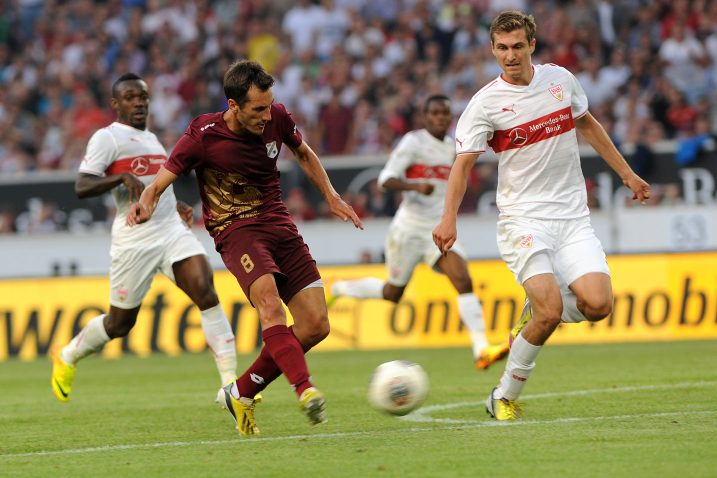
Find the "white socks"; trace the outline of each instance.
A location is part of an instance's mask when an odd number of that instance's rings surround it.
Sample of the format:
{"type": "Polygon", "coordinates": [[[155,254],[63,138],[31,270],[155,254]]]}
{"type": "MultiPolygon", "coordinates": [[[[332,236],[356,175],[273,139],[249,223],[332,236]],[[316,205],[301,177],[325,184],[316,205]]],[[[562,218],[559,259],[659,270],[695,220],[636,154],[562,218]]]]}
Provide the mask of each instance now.
{"type": "Polygon", "coordinates": [[[104,328],[103,321],[106,314],[102,314],[90,320],[86,326],[61,350],[61,357],[64,362],[70,365],[75,365],[76,362],[92,353],[97,351],[110,340],[104,328]]]}
{"type": "MultiPolygon", "coordinates": [[[[236,379],[236,370],[237,364],[235,338],[228,320],[220,305],[201,311],[201,323],[205,338],[214,356],[217,368],[221,378],[222,384],[226,384],[236,379]]],[[[61,351],[61,357],[64,362],[70,365],[75,365],[77,361],[101,349],[110,339],[106,332],[103,322],[106,314],[103,314],[92,319],[88,323],[61,351]]]]}
{"type": "Polygon", "coordinates": [[[360,299],[367,299],[371,298],[380,299],[384,299],[383,292],[385,281],[377,278],[373,278],[369,277],[350,281],[338,281],[333,284],[332,289],[332,294],[337,297],[345,296],[360,299]]]}
{"type": "Polygon", "coordinates": [[[523,338],[522,334],[518,334],[518,336],[514,339],[504,372],[501,378],[495,394],[495,398],[504,398],[508,400],[516,400],[522,392],[526,382],[535,366],[535,359],[543,346],[532,345],[523,338]]]}
{"type": "Polygon", "coordinates": [[[228,383],[236,379],[236,369],[237,365],[235,336],[234,335],[229,322],[220,304],[208,309],[201,311],[201,323],[203,332],[208,345],[213,353],[217,368],[223,385],[228,383]]]}
{"type": "Polygon", "coordinates": [[[459,314],[462,321],[468,330],[472,341],[473,356],[477,359],[481,352],[488,344],[485,332],[485,327],[482,307],[477,296],[473,293],[465,293],[459,295],[457,301],[459,314]]]}
{"type": "Polygon", "coordinates": [[[569,289],[566,291],[561,291],[563,306],[563,311],[561,317],[562,322],[569,323],[576,323],[588,320],[580,311],[577,306],[577,296],[569,289]]]}

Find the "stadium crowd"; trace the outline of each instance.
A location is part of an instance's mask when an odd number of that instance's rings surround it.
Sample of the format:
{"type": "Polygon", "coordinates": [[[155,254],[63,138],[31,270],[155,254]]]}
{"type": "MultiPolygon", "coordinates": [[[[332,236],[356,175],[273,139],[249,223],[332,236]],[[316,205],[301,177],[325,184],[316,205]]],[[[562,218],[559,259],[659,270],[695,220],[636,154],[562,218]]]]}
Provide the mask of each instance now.
{"type": "MultiPolygon", "coordinates": [[[[652,147],[663,139],[675,140],[679,146],[675,158],[682,166],[691,163],[703,148],[713,148],[717,125],[717,2],[708,0],[281,0],[17,0],[0,6],[0,176],[20,175],[33,170],[77,170],[90,134],[113,120],[108,94],[112,81],[129,70],[146,78],[152,92],[150,127],[170,150],[193,116],[222,109],[225,104],[220,75],[234,59],[245,57],[259,61],[277,79],[273,96],[292,111],[305,136],[321,157],[387,154],[403,134],[420,126],[420,106],[429,94],[446,93],[453,101],[453,111],[460,112],[474,93],[501,72],[491,54],[488,26],[495,13],[511,7],[534,13],[538,24],[536,63],[554,62],[573,71],[589,96],[591,110],[619,146],[631,145],[635,161],[649,161],[652,147]]],[[[392,214],[394,209],[376,188],[354,202],[364,216],[392,214]]],[[[288,203],[304,220],[322,215],[321,209],[308,204],[299,187],[287,191],[288,203]]],[[[8,212],[0,207],[0,231],[16,229],[8,212]]],[[[476,181],[490,181],[493,170],[478,171],[476,181]]]]}

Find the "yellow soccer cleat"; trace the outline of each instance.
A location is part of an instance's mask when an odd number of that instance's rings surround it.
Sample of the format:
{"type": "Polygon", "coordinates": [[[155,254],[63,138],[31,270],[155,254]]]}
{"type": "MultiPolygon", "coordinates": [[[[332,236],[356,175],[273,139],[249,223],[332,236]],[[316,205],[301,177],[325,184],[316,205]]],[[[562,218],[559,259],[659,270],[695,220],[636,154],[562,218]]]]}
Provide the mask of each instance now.
{"type": "Polygon", "coordinates": [[[299,403],[301,411],[305,413],[312,425],[316,425],[327,422],[326,409],[326,402],[322,393],[316,387],[310,387],[304,390],[299,398],[299,403]]]}
{"type": "Polygon", "coordinates": [[[70,394],[76,370],[76,366],[67,364],[63,361],[60,355],[61,347],[55,347],[51,352],[51,356],[53,364],[51,382],[52,390],[57,399],[63,402],[68,402],[70,398],[70,394]]]}
{"type": "Polygon", "coordinates": [[[338,298],[338,297],[330,293],[329,293],[326,298],[326,305],[327,309],[331,309],[331,308],[334,304],[338,298]]]}
{"type": "Polygon", "coordinates": [[[509,400],[502,398],[494,398],[494,393],[496,389],[495,387],[491,392],[485,403],[487,413],[497,420],[502,421],[516,420],[521,418],[521,410],[517,401],[509,400]]]}
{"type": "Polygon", "coordinates": [[[480,370],[486,370],[494,363],[502,359],[507,356],[510,350],[510,346],[507,342],[503,344],[489,345],[485,347],[475,361],[475,367],[480,370]]]}
{"type": "Polygon", "coordinates": [[[331,309],[331,308],[339,297],[339,295],[336,295],[334,291],[334,284],[337,282],[335,278],[326,279],[324,287],[325,289],[325,298],[327,309],[331,309]]]}
{"type": "Polygon", "coordinates": [[[513,328],[510,333],[509,340],[509,346],[512,346],[513,341],[514,341],[525,326],[532,318],[532,309],[529,301],[527,297],[526,297],[522,311],[519,319],[517,323],[513,328]]]}
{"type": "Polygon", "coordinates": [[[255,405],[261,401],[261,396],[257,395],[259,399],[251,399],[244,397],[239,398],[238,400],[234,398],[230,392],[232,383],[218,390],[217,400],[220,404],[222,408],[227,410],[231,415],[236,425],[236,428],[241,435],[256,435],[260,433],[259,429],[256,425],[254,417],[255,405]]]}

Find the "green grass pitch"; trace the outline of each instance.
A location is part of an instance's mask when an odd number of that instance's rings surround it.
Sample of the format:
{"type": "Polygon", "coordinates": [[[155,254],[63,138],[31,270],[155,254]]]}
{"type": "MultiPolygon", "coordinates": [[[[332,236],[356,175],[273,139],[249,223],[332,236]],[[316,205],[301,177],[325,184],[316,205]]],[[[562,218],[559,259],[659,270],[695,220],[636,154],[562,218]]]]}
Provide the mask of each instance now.
{"type": "MultiPolygon", "coordinates": [[[[248,438],[237,435],[229,416],[213,403],[220,382],[208,354],[106,360],[91,357],[80,363],[70,404],[55,401],[49,386],[50,361],[0,363],[0,477],[217,477],[222,476],[313,477],[717,477],[717,341],[649,343],[565,346],[549,345],[544,348],[522,398],[524,419],[513,423],[497,423],[486,416],[482,403],[502,371],[502,363],[483,373],[473,369],[468,348],[314,353],[307,356],[316,384],[327,394],[329,423],[310,428],[284,378],[280,378],[266,390],[256,416],[262,435],[248,438]],[[365,396],[368,378],[375,365],[398,357],[418,362],[425,368],[431,381],[428,399],[419,411],[402,420],[370,409],[365,396]]],[[[254,357],[241,356],[240,369],[254,357]]]]}

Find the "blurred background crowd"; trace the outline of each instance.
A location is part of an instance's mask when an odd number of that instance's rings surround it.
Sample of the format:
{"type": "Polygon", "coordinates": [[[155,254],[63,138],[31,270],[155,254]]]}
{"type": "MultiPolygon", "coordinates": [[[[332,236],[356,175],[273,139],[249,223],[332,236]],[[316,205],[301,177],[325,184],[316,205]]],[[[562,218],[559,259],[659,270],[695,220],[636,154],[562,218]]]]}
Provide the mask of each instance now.
{"type": "MultiPolygon", "coordinates": [[[[490,51],[489,24],[497,12],[514,7],[534,14],[538,25],[535,63],[553,62],[569,69],[579,78],[590,100],[590,109],[620,147],[629,149],[632,165],[649,179],[649,162],[654,146],[668,139],[676,142],[675,162],[688,166],[705,149],[713,149],[717,123],[717,1],[697,0],[228,0],[19,0],[0,2],[0,176],[22,175],[32,171],[77,169],[90,134],[114,120],[108,99],[112,81],[129,70],[144,76],[151,89],[151,128],[170,151],[190,120],[198,114],[221,110],[225,104],[221,81],[223,72],[234,59],[249,58],[261,62],[277,80],[273,96],[292,111],[308,143],[323,157],[386,155],[405,132],[420,127],[421,104],[430,93],[447,93],[457,116],[475,92],[501,72],[490,51]]],[[[369,192],[356,205],[364,215],[391,215],[395,204],[369,192]]],[[[306,203],[300,186],[285,192],[290,206],[303,220],[322,215],[322,211],[306,203]]],[[[0,207],[0,231],[18,229],[13,218],[0,207]]]]}

